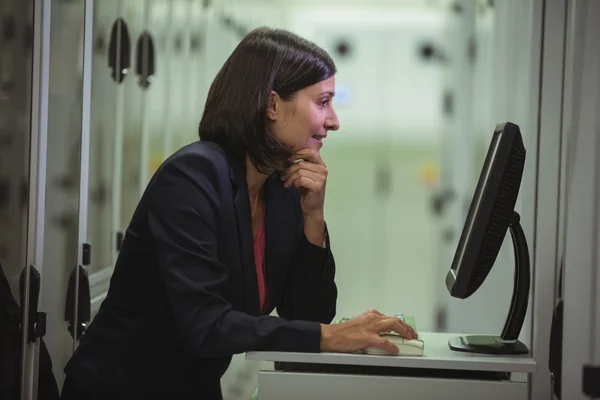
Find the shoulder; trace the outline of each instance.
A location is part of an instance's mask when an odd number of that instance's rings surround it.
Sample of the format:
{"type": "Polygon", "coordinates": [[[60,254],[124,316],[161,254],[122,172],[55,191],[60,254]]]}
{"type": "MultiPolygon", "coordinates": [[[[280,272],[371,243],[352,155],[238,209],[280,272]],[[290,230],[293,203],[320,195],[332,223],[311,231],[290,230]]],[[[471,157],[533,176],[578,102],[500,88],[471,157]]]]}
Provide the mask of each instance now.
{"type": "Polygon", "coordinates": [[[196,141],[181,148],[166,159],[161,168],[167,168],[175,166],[188,166],[192,167],[196,165],[206,166],[211,165],[217,167],[225,167],[224,170],[227,170],[227,158],[223,149],[216,142],[200,141],[196,141]]]}
{"type": "Polygon", "coordinates": [[[229,177],[229,171],[228,160],[224,151],[219,145],[213,142],[203,141],[196,141],[181,148],[166,159],[156,172],[155,177],[159,179],[175,174],[181,174],[193,180],[198,180],[207,181],[211,183],[216,183],[221,180],[229,177]]]}
{"type": "Polygon", "coordinates": [[[172,201],[188,200],[192,199],[199,200],[200,198],[210,200],[216,204],[222,196],[222,191],[230,185],[228,160],[223,150],[214,142],[197,141],[182,147],[164,161],[157,170],[148,185],[146,192],[150,204],[172,201]]]}

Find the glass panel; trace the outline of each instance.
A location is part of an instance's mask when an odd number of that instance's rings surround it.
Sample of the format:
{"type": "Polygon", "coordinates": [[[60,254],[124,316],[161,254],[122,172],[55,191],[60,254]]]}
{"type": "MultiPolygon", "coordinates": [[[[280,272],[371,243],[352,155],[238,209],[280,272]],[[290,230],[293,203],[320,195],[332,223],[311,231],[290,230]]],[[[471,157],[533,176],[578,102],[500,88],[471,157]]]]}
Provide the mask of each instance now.
{"type": "Polygon", "coordinates": [[[54,375],[60,388],[64,379],[63,369],[72,354],[78,339],[84,332],[84,324],[89,321],[89,288],[86,269],[88,247],[82,244],[86,242],[89,133],[89,93],[90,89],[91,19],[86,25],[86,16],[93,11],[93,1],[78,0],[69,2],[53,2],[51,10],[49,100],[48,107],[47,186],[44,240],[45,252],[44,277],[42,299],[44,309],[49,310],[47,318],[47,333],[44,339],[52,360],[54,375]]]}
{"type": "Polygon", "coordinates": [[[174,125],[173,151],[193,141],[198,140],[197,131],[197,126],[200,120],[200,115],[192,108],[195,104],[194,96],[196,91],[195,84],[199,71],[193,69],[193,59],[191,49],[192,22],[194,5],[192,1],[182,0],[174,0],[173,4],[174,8],[172,24],[173,41],[172,68],[171,72],[176,78],[171,87],[173,93],[169,96],[171,104],[171,115],[174,125]]]}
{"type": "MultiPolygon", "coordinates": [[[[30,182],[30,147],[32,130],[31,117],[33,99],[40,100],[32,95],[33,84],[32,79],[34,59],[39,63],[41,54],[34,58],[34,22],[33,17],[34,1],[12,0],[0,2],[0,327],[0,353],[3,373],[0,377],[0,398],[17,398],[31,394],[33,389],[33,346],[29,345],[23,350],[22,344],[24,339],[19,332],[22,310],[25,316],[29,310],[27,302],[22,303],[21,299],[29,296],[29,282],[20,282],[20,276],[28,263],[34,263],[35,239],[28,244],[29,239],[35,238],[36,219],[28,220],[29,210],[35,215],[36,200],[29,204],[30,182]],[[33,228],[28,238],[28,225],[33,228]]],[[[36,27],[41,29],[41,23],[36,27]]]]}
{"type": "Polygon", "coordinates": [[[82,53],[81,49],[84,17],[84,0],[69,2],[53,2],[51,11],[50,68],[48,115],[47,176],[46,216],[44,245],[45,251],[44,275],[42,301],[45,309],[49,311],[47,319],[47,334],[45,338],[53,363],[53,370],[60,386],[64,378],[63,368],[73,350],[73,339],[68,333],[65,311],[69,277],[77,265],[79,192],[82,101],[82,53]]]}
{"type": "Polygon", "coordinates": [[[149,126],[149,152],[146,167],[146,176],[148,180],[169,153],[173,146],[173,135],[174,129],[171,122],[173,106],[171,100],[172,96],[171,91],[174,74],[172,69],[173,61],[170,55],[174,53],[174,36],[172,26],[174,5],[171,0],[153,0],[149,5],[149,24],[155,45],[156,78],[153,83],[148,97],[147,122],[149,126]]]}
{"type": "Polygon", "coordinates": [[[94,49],[92,61],[92,92],[91,101],[90,158],[88,225],[88,239],[93,247],[91,262],[89,267],[92,303],[92,315],[96,312],[106,292],[117,251],[117,233],[121,226],[121,173],[124,103],[124,82],[134,79],[130,76],[131,50],[131,38],[127,21],[119,18],[125,17],[125,9],[123,0],[105,0],[94,2],[94,14],[93,33],[94,49]]]}
{"type": "Polygon", "coordinates": [[[2,3],[0,7],[1,34],[0,41],[0,261],[15,301],[19,304],[19,275],[26,264],[27,190],[29,171],[29,143],[31,99],[32,51],[33,28],[31,24],[33,16],[33,2],[15,0],[2,3]]]}
{"type": "Polygon", "coordinates": [[[136,73],[137,83],[141,91],[141,107],[140,147],[140,158],[138,168],[138,199],[144,191],[149,180],[150,147],[153,122],[150,118],[150,103],[152,95],[156,93],[155,87],[157,46],[156,45],[156,33],[151,24],[151,14],[153,2],[149,0],[145,0],[143,12],[142,31],[136,43],[136,73]]]}
{"type": "MultiPolygon", "coordinates": [[[[148,20],[147,7],[147,0],[126,2],[124,18],[128,27],[130,39],[130,54],[131,64],[128,75],[121,85],[124,95],[122,122],[123,126],[123,153],[127,156],[122,158],[121,182],[120,217],[118,229],[124,234],[140,197],[140,188],[142,128],[144,124],[143,118],[147,102],[147,93],[153,90],[152,84],[145,89],[139,85],[139,78],[136,72],[136,65],[138,61],[138,42],[141,35],[146,29],[148,20]]],[[[146,64],[145,60],[141,63],[146,64]]]]}

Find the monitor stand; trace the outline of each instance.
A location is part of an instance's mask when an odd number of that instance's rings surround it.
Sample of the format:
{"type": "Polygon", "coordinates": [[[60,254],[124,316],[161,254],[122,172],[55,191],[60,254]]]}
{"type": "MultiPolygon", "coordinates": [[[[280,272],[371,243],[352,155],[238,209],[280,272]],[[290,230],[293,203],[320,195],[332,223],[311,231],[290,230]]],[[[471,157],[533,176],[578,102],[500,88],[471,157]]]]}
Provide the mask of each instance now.
{"type": "Polygon", "coordinates": [[[504,355],[513,355],[528,354],[529,350],[525,344],[518,340],[504,341],[500,336],[494,335],[466,335],[453,338],[449,340],[449,345],[452,350],[466,352],[485,354],[504,355]]]}
{"type": "Polygon", "coordinates": [[[519,335],[523,324],[528,304],[530,285],[530,261],[526,238],[520,223],[520,217],[517,212],[513,212],[513,219],[509,227],[513,244],[515,256],[515,269],[513,293],[509,312],[501,335],[466,335],[453,338],[449,340],[449,346],[451,350],[465,352],[500,355],[511,355],[528,354],[529,350],[525,344],[518,340],[519,335]]]}

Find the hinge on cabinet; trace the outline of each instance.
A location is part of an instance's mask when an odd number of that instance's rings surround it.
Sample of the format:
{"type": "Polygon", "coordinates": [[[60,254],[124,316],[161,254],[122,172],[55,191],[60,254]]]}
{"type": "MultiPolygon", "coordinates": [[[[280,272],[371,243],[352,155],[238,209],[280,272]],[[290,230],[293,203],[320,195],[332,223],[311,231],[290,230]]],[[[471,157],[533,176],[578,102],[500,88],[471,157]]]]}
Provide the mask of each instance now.
{"type": "Polygon", "coordinates": [[[91,245],[87,243],[83,243],[82,246],[82,265],[85,266],[89,266],[91,262],[91,245]]]}
{"type": "Polygon", "coordinates": [[[119,231],[116,235],[116,247],[117,251],[120,251],[123,243],[124,237],[124,236],[123,232],[119,231]]]}
{"type": "Polygon", "coordinates": [[[36,338],[41,338],[45,336],[46,332],[46,313],[44,312],[37,312],[37,314],[35,320],[33,324],[33,332],[36,338]]]}
{"type": "MultiPolygon", "coordinates": [[[[46,326],[47,314],[44,312],[37,312],[36,314],[30,317],[29,325],[28,342],[33,343],[39,338],[43,338],[46,334],[46,326]]],[[[22,323],[19,326],[19,331],[22,332],[22,323]]]]}
{"type": "Polygon", "coordinates": [[[583,389],[583,393],[587,396],[595,398],[600,397],[600,365],[584,365],[583,370],[583,383],[582,381],[583,389]]]}

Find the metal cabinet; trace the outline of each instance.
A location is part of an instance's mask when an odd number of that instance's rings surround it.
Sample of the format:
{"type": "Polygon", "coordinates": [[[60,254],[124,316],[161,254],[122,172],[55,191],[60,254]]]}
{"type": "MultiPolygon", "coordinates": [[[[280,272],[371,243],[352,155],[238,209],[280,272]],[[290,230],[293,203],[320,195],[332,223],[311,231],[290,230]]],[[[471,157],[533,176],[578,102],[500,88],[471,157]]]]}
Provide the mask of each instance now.
{"type": "Polygon", "coordinates": [[[32,398],[36,393],[38,374],[39,339],[45,335],[46,317],[40,297],[44,257],[43,238],[45,218],[46,171],[47,117],[48,94],[50,2],[34,1],[4,1],[0,6],[0,281],[0,338],[2,349],[2,370],[0,396],[25,399],[32,398]]]}

